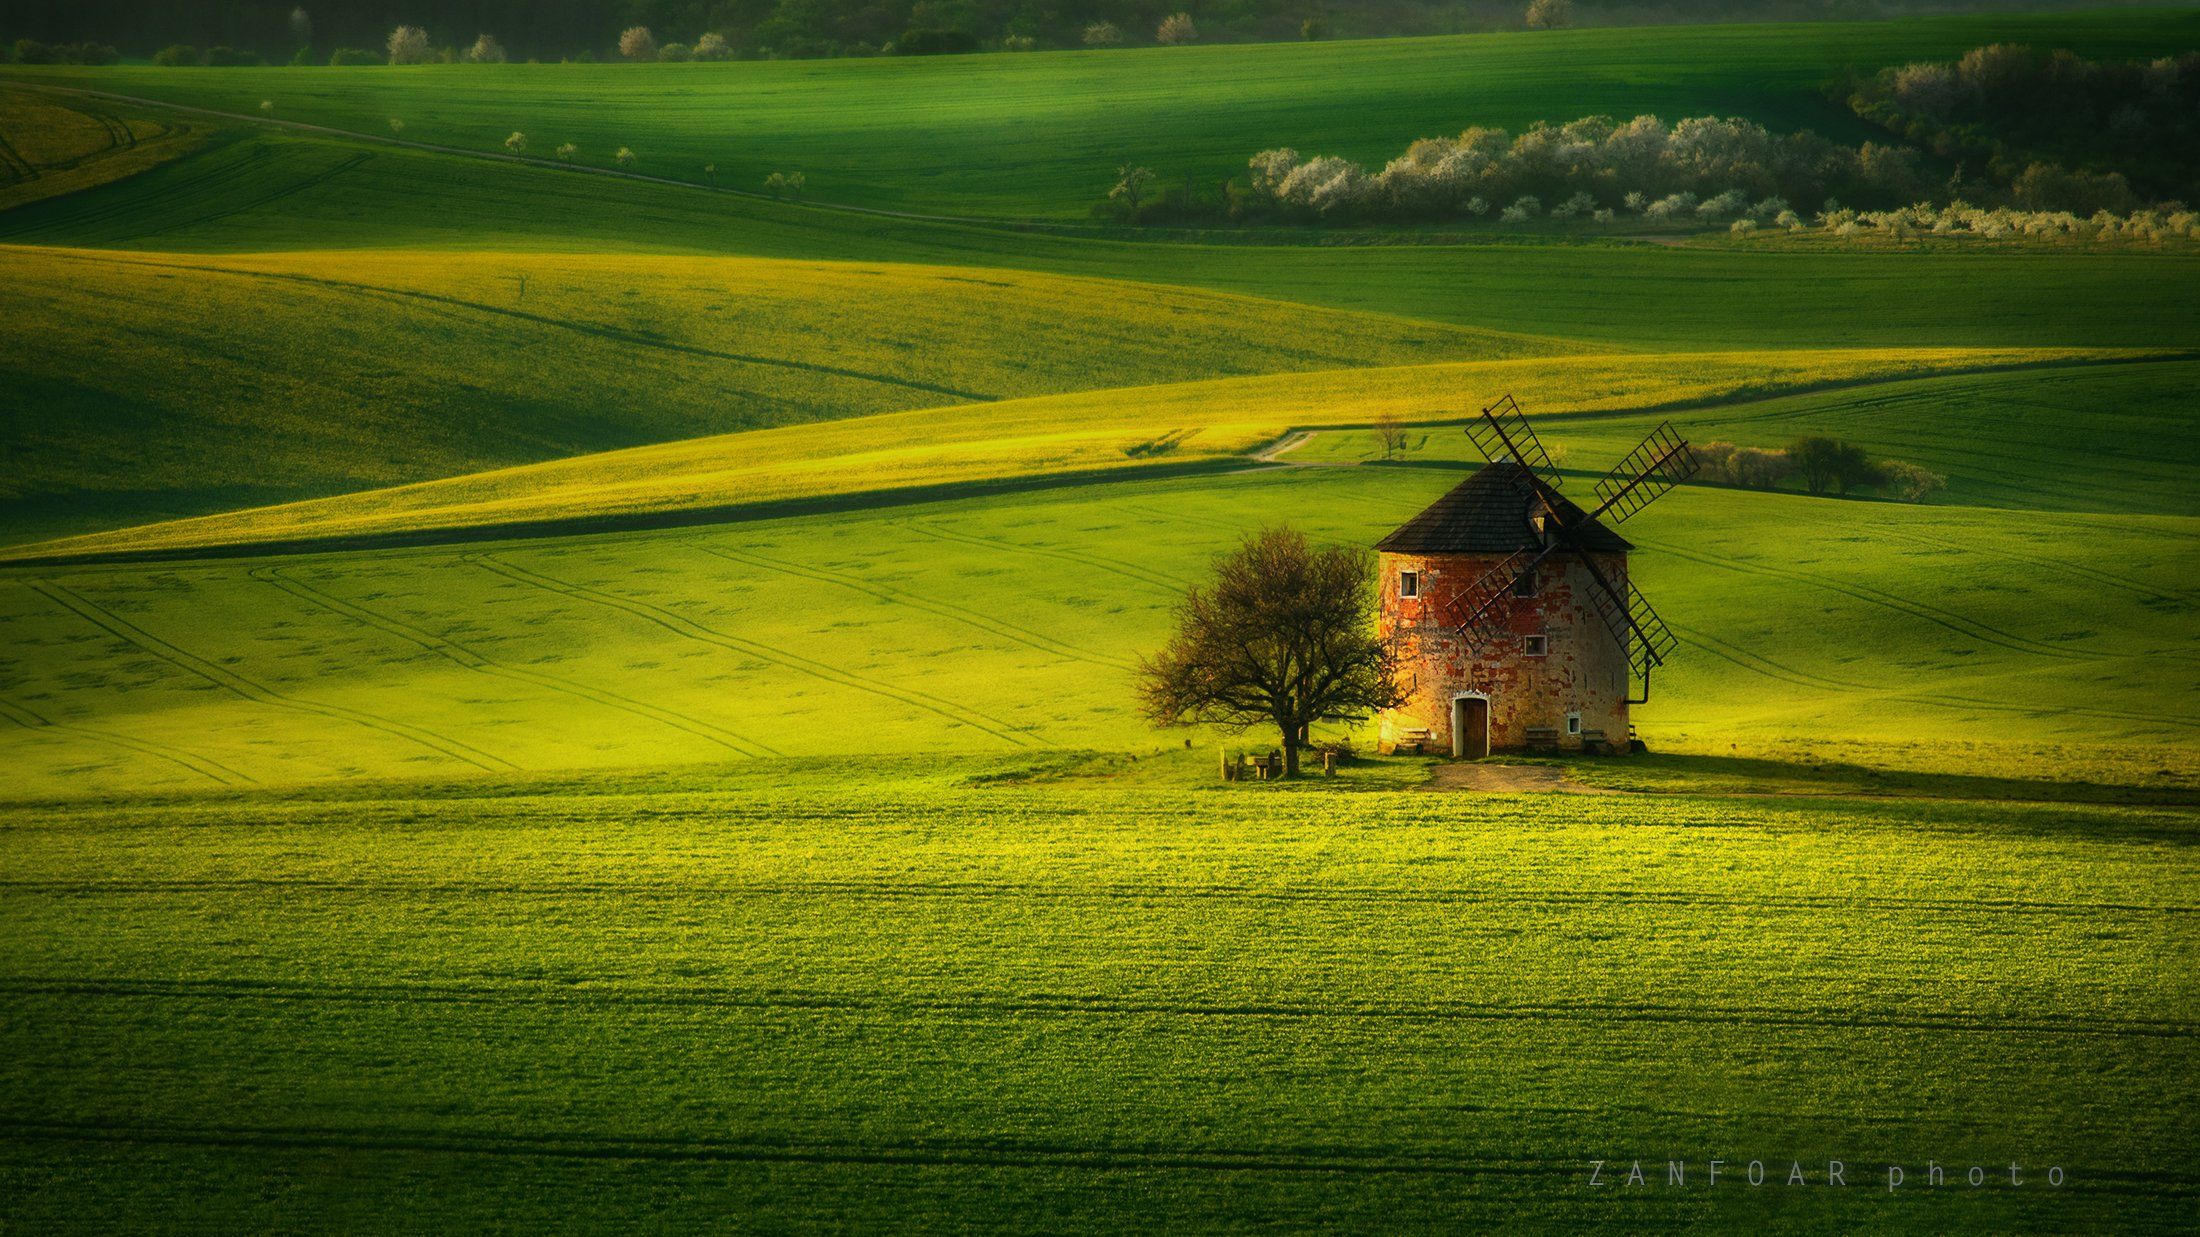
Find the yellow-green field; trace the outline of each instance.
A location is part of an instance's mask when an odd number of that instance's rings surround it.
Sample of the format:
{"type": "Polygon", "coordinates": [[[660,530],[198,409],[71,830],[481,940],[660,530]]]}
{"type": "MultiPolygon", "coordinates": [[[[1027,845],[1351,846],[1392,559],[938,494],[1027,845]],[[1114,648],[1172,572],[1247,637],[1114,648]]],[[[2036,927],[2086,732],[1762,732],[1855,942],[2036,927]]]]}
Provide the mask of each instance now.
{"type": "Polygon", "coordinates": [[[0,1230],[1482,1231],[2187,1231],[2200,1205],[2200,708],[2200,260],[2186,253],[1748,247],[1719,238],[1498,240],[1350,231],[1139,232],[1079,220],[1095,173],[1141,157],[1183,175],[1284,142],[1367,157],[1431,132],[1631,108],[1737,113],[1785,128],[1838,116],[1829,76],[2026,36],[2119,55],[2176,55],[2192,14],[2115,12],[1009,57],[591,67],[0,71],[0,652],[0,1230]],[[1364,548],[1478,467],[1461,422],[1507,391],[1529,410],[1577,497],[1653,426],[1763,448],[1830,434],[1947,477],[1925,503],[1687,484],[1627,524],[1632,574],[1682,641],[1632,718],[1648,753],[1512,773],[1566,794],[1465,791],[1449,761],[1365,757],[1296,784],[1219,782],[1216,749],[1271,737],[1152,728],[1136,709],[1135,674],[1215,555],[1264,526],[1364,548]],[[519,125],[635,145],[648,180],[481,158],[519,125]],[[393,113],[439,152],[43,90],[64,84],[379,132],[393,113]],[[801,152],[828,204],[761,201],[690,182],[707,156],[742,176],[801,152]],[[1382,459],[1370,428],[1394,416],[1407,445],[1382,459]],[[988,217],[890,217],[838,203],[988,217]]]}

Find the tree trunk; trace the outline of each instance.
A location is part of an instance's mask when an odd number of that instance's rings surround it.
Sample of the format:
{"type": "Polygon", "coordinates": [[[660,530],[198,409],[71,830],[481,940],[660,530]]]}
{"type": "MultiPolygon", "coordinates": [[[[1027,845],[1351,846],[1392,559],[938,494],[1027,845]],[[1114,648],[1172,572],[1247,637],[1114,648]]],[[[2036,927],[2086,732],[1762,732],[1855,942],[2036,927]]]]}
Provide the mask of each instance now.
{"type": "Polygon", "coordinates": [[[1282,747],[1284,763],[1283,777],[1294,778],[1299,774],[1299,747],[1300,737],[1297,729],[1288,724],[1284,724],[1279,727],[1283,737],[1282,747]]]}

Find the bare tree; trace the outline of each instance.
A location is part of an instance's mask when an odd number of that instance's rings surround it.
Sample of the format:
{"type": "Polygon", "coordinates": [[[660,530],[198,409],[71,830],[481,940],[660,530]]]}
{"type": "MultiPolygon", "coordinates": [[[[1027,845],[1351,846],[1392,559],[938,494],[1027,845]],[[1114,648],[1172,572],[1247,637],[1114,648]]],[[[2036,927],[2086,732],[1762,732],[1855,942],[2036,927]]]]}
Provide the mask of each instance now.
{"type": "Polygon", "coordinates": [[[1407,442],[1407,434],[1403,423],[1395,413],[1386,411],[1374,418],[1373,433],[1382,458],[1387,461],[1404,450],[1407,442]]]}
{"type": "Polygon", "coordinates": [[[400,25],[394,29],[387,39],[387,47],[390,65],[424,64],[432,60],[433,55],[426,32],[420,26],[400,25]]]}
{"type": "Polygon", "coordinates": [[[1571,0],[1532,0],[1526,11],[1525,22],[1530,29],[1549,29],[1565,27],[1572,24],[1571,0]]]}
{"type": "Polygon", "coordinates": [[[1141,166],[1125,165],[1119,168],[1119,181],[1109,193],[1110,199],[1122,202],[1128,214],[1135,216],[1145,199],[1147,191],[1156,177],[1150,169],[1141,166]]]}
{"type": "Polygon", "coordinates": [[[657,58],[658,46],[650,27],[637,25],[625,29],[618,39],[618,50],[625,59],[637,61],[653,61],[657,58]]]}
{"type": "Polygon", "coordinates": [[[523,154],[527,148],[527,139],[525,133],[518,131],[513,131],[504,142],[505,149],[511,154],[523,154]]]}
{"type": "Polygon", "coordinates": [[[1157,28],[1156,41],[1164,45],[1179,45],[1196,41],[1198,33],[1192,18],[1187,12],[1180,11],[1165,18],[1157,28]]]}
{"type": "Polygon", "coordinates": [[[1158,725],[1209,723],[1240,729],[1273,724],[1280,736],[1286,777],[1298,774],[1298,753],[1310,726],[1322,721],[1357,721],[1403,700],[1395,648],[1375,636],[1374,556],[1349,546],[1313,549],[1301,533],[1282,528],[1263,530],[1217,561],[1212,587],[1191,589],[1177,611],[1178,632],[1164,649],[1140,666],[1140,691],[1145,714],[1158,725]]]}

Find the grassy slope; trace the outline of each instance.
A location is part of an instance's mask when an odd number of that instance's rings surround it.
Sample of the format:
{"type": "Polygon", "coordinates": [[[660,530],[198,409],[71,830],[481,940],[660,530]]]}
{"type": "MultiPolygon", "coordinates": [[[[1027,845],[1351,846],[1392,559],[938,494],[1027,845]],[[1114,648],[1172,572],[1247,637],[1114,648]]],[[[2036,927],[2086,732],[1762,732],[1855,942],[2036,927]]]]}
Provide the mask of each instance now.
{"type": "Polygon", "coordinates": [[[666,785],[619,780],[378,787],[369,798],[266,797],[45,811],[0,831],[9,895],[2,900],[0,1215],[26,1228],[285,1227],[332,1215],[364,1228],[719,1226],[903,1228],[1235,1231],[1306,1225],[1358,1230],[1722,1226],[1753,1231],[2172,1230],[2190,1217],[2200,1056],[2195,1047],[2192,817],[2152,809],[1764,800],[1574,800],[957,785],[1011,767],[884,765],[851,783],[840,764],[666,785]],[[1687,1158],[1693,1189],[1591,1190],[1588,1160],[1640,1160],[1661,1180],[1666,1158],[1687,1158]],[[1748,1190],[1738,1179],[1748,1159],[1804,1164],[1815,1188],[1748,1190]],[[1926,1160],[1953,1166],[1947,1188],[1922,1188],[1926,1160]],[[1971,1163],[1995,1174],[1992,1189],[1956,1185],[1971,1163]],[[1848,1189],[1825,1186],[1826,1160],[1846,1161],[1848,1189]],[[1887,1164],[1907,1166],[1907,1190],[1887,1194],[1887,1164]],[[1718,1192],[1703,1180],[1710,1158],[1729,1161],[1718,1192]]]}
{"type": "Polygon", "coordinates": [[[230,253],[341,248],[417,248],[447,251],[730,253],[770,257],[1008,267],[1188,285],[1533,334],[1672,349],[1860,345],[2187,345],[2200,330],[2200,258],[2142,253],[1925,251],[1895,253],[1545,242],[1367,246],[1159,243],[866,217],[679,188],[317,139],[256,135],[62,202],[37,203],[0,214],[0,242],[230,253]]]}
{"type": "Polygon", "coordinates": [[[1507,338],[1453,326],[1337,312],[1194,290],[972,269],[639,256],[295,254],[222,260],[18,249],[0,286],[0,380],[21,398],[0,429],[13,472],[0,526],[18,541],[35,531],[185,514],[446,476],[607,448],[899,409],[1216,376],[1556,351],[1565,345],[1507,338]]]}
{"type": "MultiPolygon", "coordinates": [[[[1780,447],[1805,434],[1829,434],[1863,443],[1875,454],[1916,462],[1948,476],[1948,487],[1934,502],[2037,510],[2200,515],[2193,473],[2200,460],[2200,426],[2190,413],[2200,364],[2151,362],[2135,365],[2073,366],[1903,381],[1634,416],[1591,415],[1546,421],[1552,410],[1536,409],[1546,435],[1572,450],[1565,467],[1577,473],[1609,467],[1660,420],[1670,420],[1693,442],[1724,440],[1747,446],[1780,447]]],[[[1321,432],[1289,454],[1298,463],[1361,463],[1377,458],[1372,434],[1365,431],[1321,432]]],[[[1481,462],[1469,439],[1458,433],[1434,433],[1413,438],[1398,463],[1466,467],[1481,462]]]]}
{"type": "MultiPolygon", "coordinates": [[[[1133,712],[1131,664],[1163,638],[1171,605],[1221,545],[1280,517],[1326,538],[1366,545],[1458,479],[1447,469],[1280,469],[657,533],[299,558],[8,572],[0,584],[2,750],[18,793],[80,793],[346,777],[726,761],[750,756],[1137,748],[1160,741],[1133,712]]],[[[1689,488],[1627,526],[1643,547],[1635,576],[1687,642],[1636,722],[1659,749],[2189,787],[2198,772],[2188,698],[2200,685],[2192,639],[2193,520],[1900,506],[1689,488]]]]}
{"type": "Polygon", "coordinates": [[[1951,57],[1987,41],[2031,42],[2112,57],[2168,55],[2200,45],[2200,14],[2167,10],[2030,15],[1981,14],[1886,23],[1612,29],[1313,45],[1272,44],[919,60],[746,63],[724,65],[439,67],[408,69],[194,69],[10,70],[29,81],[65,82],[247,114],[271,100],[279,117],[378,134],[400,116],[408,139],[497,151],[512,130],[526,131],[537,153],[574,141],[584,161],[606,166],[619,146],[635,148],[640,171],[698,181],[713,162],[724,184],[757,187],[770,171],[805,171],[812,195],[833,202],[999,216],[1083,217],[1125,161],[1152,165],[1166,180],[1216,181],[1241,171],[1253,152],[1279,144],[1382,163],[1416,138],[1490,124],[1512,127],[1597,113],[1744,114],[1777,129],[1811,127],[1859,140],[1867,132],[1820,92],[1841,70],[1951,57]]]}
{"type": "Polygon", "coordinates": [[[1911,349],[1590,356],[1291,374],[1078,393],[685,440],[438,481],[67,538],[24,549],[33,558],[273,541],[379,538],[499,525],[628,520],[686,512],[904,492],[905,498],[936,489],[1158,467],[1176,469],[1227,462],[1297,426],[1365,425],[1386,413],[1410,422],[1455,422],[1506,390],[1544,415],[1605,414],[1719,403],[1828,385],[1885,383],[1917,374],[2099,361],[2103,354],[2041,349],[1991,351],[1911,349]]]}

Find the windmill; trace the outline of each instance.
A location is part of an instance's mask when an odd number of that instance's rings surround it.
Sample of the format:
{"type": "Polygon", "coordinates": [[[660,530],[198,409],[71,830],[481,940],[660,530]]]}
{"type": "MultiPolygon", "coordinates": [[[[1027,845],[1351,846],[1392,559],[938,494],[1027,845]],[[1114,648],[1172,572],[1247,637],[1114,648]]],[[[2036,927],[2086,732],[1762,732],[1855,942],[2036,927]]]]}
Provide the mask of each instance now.
{"type": "Polygon", "coordinates": [[[1628,703],[1647,702],[1652,671],[1668,657],[1679,642],[1631,580],[1615,581],[1593,556],[1585,535],[1606,519],[1621,524],[1695,473],[1699,464],[1686,441],[1666,422],[1657,427],[1594,486],[1598,505],[1586,510],[1560,495],[1563,479],[1514,397],[1508,393],[1465,427],[1470,438],[1491,465],[1509,465],[1538,545],[1520,548],[1445,598],[1444,612],[1465,615],[1461,627],[1471,632],[1502,628],[1511,608],[1530,593],[1537,569],[1555,556],[1568,555],[1588,570],[1588,605],[1624,653],[1629,671],[1628,703]]]}

